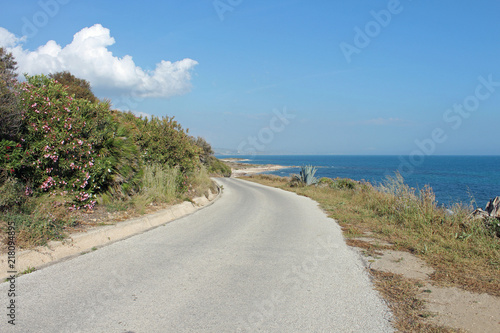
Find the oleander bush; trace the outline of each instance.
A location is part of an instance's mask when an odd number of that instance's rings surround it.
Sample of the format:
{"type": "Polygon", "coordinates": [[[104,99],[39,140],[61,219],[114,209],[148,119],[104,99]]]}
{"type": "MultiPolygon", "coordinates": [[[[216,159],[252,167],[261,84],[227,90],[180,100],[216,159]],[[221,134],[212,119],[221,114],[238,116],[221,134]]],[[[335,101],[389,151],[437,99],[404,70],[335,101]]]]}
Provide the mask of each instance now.
{"type": "Polygon", "coordinates": [[[76,99],[69,95],[62,85],[43,75],[25,77],[27,81],[19,85],[19,96],[22,109],[22,124],[14,142],[3,140],[0,146],[0,163],[6,170],[26,184],[25,194],[30,195],[34,192],[67,195],[73,198],[73,208],[85,207],[92,208],[95,203],[94,194],[108,185],[112,180],[114,165],[110,158],[113,142],[113,126],[108,104],[104,103],[92,103],[84,99],[76,99]]]}

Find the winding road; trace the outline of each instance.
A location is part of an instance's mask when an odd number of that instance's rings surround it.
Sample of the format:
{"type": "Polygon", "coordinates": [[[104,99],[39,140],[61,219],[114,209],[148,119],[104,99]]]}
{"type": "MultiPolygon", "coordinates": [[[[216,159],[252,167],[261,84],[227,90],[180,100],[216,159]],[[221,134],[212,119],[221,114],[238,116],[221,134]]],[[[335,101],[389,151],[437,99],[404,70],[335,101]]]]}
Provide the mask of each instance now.
{"type": "Polygon", "coordinates": [[[1,313],[0,332],[115,332],[119,333],[166,332],[393,332],[390,312],[373,288],[358,253],[345,245],[339,226],[325,215],[314,201],[288,192],[232,178],[216,180],[224,187],[221,197],[211,205],[190,215],[149,231],[66,261],[60,262],[18,278],[16,282],[16,326],[8,325],[6,314],[8,283],[0,284],[1,313]]]}

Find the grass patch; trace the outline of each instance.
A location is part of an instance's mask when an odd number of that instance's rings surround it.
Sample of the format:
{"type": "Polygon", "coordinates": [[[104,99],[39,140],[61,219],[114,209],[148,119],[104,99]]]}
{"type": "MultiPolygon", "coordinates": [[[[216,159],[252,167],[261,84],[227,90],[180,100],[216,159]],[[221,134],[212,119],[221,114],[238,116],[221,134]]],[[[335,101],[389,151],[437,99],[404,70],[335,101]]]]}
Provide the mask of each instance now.
{"type": "Polygon", "coordinates": [[[210,178],[211,174],[210,173],[205,166],[202,166],[198,172],[194,173],[190,176],[190,182],[191,186],[189,196],[190,198],[201,196],[206,196],[208,199],[208,190],[210,190],[214,193],[218,192],[217,186],[210,178]]]}
{"type": "Polygon", "coordinates": [[[144,167],[143,178],[140,193],[132,198],[133,204],[138,211],[142,213],[145,211],[145,207],[152,204],[167,203],[174,203],[178,197],[178,186],[179,178],[181,175],[179,169],[157,164],[153,164],[144,167]]]}
{"type": "MultiPolygon", "coordinates": [[[[24,204],[11,210],[3,212],[0,218],[0,229],[3,231],[7,230],[7,225],[12,222],[16,229],[16,244],[23,248],[27,248],[46,244],[51,240],[60,240],[66,237],[66,233],[65,229],[72,226],[76,223],[74,217],[71,217],[66,206],[67,199],[63,196],[53,196],[52,195],[34,198],[24,198],[24,204]]],[[[5,236],[5,232],[1,233],[5,236]]]]}
{"type": "Polygon", "coordinates": [[[30,266],[22,272],[17,275],[19,276],[31,273],[37,270],[36,269],[36,268],[30,266]]]}

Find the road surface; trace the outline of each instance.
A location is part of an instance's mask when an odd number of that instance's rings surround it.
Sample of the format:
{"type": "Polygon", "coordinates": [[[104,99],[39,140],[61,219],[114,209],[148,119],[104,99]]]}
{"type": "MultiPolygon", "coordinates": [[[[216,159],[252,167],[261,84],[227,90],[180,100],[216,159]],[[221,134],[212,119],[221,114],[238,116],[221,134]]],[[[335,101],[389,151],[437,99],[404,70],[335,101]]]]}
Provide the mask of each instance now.
{"type": "Polygon", "coordinates": [[[236,179],[219,179],[224,188],[221,198],[212,205],[193,214],[152,230],[66,261],[55,264],[18,278],[15,282],[15,326],[7,324],[9,282],[0,284],[1,314],[0,332],[118,332],[122,333],[165,332],[392,332],[390,312],[373,288],[358,254],[344,244],[339,226],[322,212],[314,201],[288,192],[236,179]]]}

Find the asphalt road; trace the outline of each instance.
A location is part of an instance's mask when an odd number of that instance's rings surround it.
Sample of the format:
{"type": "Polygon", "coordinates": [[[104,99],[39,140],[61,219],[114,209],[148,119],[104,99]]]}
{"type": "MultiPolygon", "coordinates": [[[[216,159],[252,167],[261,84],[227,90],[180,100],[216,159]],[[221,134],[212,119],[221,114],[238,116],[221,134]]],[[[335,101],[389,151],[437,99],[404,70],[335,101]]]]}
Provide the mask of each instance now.
{"type": "Polygon", "coordinates": [[[224,188],[222,196],[214,204],[191,215],[84,255],[58,263],[16,279],[16,326],[7,324],[9,282],[0,284],[1,315],[0,332],[130,332],[342,332],[392,332],[390,312],[373,288],[358,254],[344,244],[339,226],[322,212],[314,201],[291,193],[235,179],[219,179],[224,188]]]}

